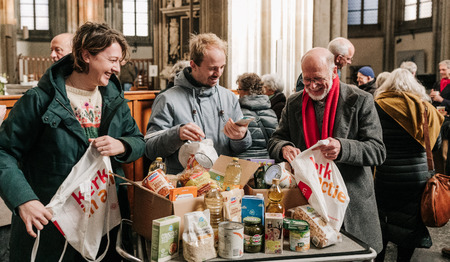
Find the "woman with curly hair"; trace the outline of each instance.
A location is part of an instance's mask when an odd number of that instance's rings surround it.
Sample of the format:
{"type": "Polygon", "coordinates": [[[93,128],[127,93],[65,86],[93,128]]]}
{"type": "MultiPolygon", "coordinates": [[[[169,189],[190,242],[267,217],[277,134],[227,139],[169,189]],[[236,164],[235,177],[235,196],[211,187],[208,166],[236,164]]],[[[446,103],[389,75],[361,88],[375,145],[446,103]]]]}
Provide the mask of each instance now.
{"type": "Polygon", "coordinates": [[[254,73],[246,73],[239,76],[236,82],[239,86],[238,91],[240,96],[239,101],[244,117],[253,117],[256,119],[250,123],[248,128],[251,134],[252,140],[252,146],[246,151],[237,156],[241,158],[270,158],[267,149],[267,143],[278,125],[277,117],[275,113],[271,108],[271,105],[268,96],[263,94],[263,85],[259,76],[254,73]]]}

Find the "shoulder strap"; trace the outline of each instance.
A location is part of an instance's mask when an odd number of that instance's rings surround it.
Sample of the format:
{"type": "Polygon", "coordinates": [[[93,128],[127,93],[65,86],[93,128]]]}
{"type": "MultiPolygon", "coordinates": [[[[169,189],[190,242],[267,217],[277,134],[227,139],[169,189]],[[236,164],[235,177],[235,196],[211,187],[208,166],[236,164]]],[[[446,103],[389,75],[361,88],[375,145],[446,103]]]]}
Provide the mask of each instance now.
{"type": "Polygon", "coordinates": [[[429,136],[428,119],[428,109],[426,104],[424,103],[423,103],[425,108],[423,117],[424,119],[423,126],[424,140],[426,147],[427,162],[429,171],[434,171],[434,163],[432,154],[431,149],[429,136]]]}

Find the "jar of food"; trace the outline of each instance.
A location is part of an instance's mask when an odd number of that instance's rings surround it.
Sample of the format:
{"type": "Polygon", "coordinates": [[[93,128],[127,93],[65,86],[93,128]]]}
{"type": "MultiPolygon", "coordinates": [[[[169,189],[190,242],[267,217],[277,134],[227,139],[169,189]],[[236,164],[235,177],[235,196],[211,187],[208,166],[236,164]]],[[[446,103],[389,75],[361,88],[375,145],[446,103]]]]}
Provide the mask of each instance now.
{"type": "Polygon", "coordinates": [[[262,245],[262,241],[264,238],[263,233],[264,235],[264,230],[261,224],[261,219],[257,217],[248,217],[244,218],[244,251],[249,253],[253,253],[260,252],[261,250],[262,245]]]}

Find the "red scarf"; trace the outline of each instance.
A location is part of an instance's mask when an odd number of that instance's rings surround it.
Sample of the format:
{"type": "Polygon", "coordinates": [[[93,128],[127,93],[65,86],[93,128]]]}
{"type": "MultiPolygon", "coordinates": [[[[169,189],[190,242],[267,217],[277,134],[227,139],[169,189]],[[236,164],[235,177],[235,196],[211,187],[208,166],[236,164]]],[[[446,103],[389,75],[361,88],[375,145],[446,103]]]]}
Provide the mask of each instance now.
{"type": "MultiPolygon", "coordinates": [[[[306,91],[304,91],[303,94],[302,113],[304,138],[306,143],[306,147],[308,148],[316,144],[319,139],[319,132],[312,99],[311,99],[306,91]]],[[[320,139],[325,139],[333,135],[333,131],[335,118],[337,105],[339,96],[339,77],[335,77],[331,88],[326,98],[322,127],[321,137],[320,139]]]]}
{"type": "Polygon", "coordinates": [[[446,78],[442,78],[444,79],[441,79],[440,84],[440,92],[442,92],[449,83],[450,85],[450,79],[446,78]]]}

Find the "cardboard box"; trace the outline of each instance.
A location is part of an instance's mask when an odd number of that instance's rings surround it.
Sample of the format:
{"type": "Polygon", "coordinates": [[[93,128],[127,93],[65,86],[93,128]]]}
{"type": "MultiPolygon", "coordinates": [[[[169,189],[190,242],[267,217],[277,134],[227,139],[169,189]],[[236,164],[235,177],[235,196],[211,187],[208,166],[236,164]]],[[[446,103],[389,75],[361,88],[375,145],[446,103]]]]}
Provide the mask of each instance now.
{"type": "MultiPolygon", "coordinates": [[[[286,212],[288,209],[303,205],[308,204],[307,200],[305,198],[298,188],[284,188],[283,190],[282,188],[283,195],[283,199],[282,201],[286,212]]],[[[244,188],[245,195],[255,195],[259,193],[261,193],[264,197],[264,202],[267,207],[268,202],[269,204],[268,195],[269,189],[254,189],[247,185],[244,188]]]]}
{"type": "MultiPolygon", "coordinates": [[[[180,229],[181,235],[184,230],[184,214],[189,212],[205,210],[204,201],[204,197],[202,196],[191,199],[181,199],[173,202],[157,194],[142,186],[140,182],[126,181],[132,183],[134,187],[133,226],[133,230],[150,241],[152,234],[152,221],[166,216],[175,215],[181,217],[181,224],[180,229]]],[[[241,180],[241,187],[244,187],[248,180],[253,177],[253,175],[259,166],[258,164],[242,159],[238,159],[242,169],[241,180]]],[[[212,169],[225,173],[226,168],[233,158],[221,155],[216,161],[213,166],[212,169]]]]}

